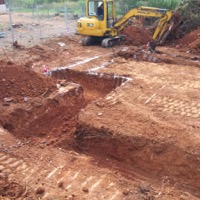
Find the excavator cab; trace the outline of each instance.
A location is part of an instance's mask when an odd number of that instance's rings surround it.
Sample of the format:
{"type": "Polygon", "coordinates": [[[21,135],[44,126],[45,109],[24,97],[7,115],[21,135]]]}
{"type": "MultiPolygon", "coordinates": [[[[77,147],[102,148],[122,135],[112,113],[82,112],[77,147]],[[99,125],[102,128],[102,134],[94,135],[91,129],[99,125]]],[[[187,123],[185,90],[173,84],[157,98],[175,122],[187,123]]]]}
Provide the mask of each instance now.
{"type": "MultiPolygon", "coordinates": [[[[78,32],[82,35],[89,36],[84,38],[83,39],[82,44],[85,45],[89,45],[93,43],[95,41],[101,40],[106,37],[112,36],[111,34],[110,36],[111,29],[113,26],[115,22],[115,12],[114,1],[112,0],[86,0],[86,17],[83,17],[78,20],[78,32]]],[[[114,34],[117,35],[117,34],[118,33],[114,34]]]]}
{"type": "Polygon", "coordinates": [[[105,28],[107,24],[108,29],[110,25],[111,26],[108,22],[110,20],[114,20],[115,16],[115,12],[113,0],[107,1],[99,0],[101,1],[93,0],[87,0],[86,6],[87,4],[86,11],[86,15],[88,18],[95,17],[99,20],[99,22],[105,25],[104,29],[105,28]]]}

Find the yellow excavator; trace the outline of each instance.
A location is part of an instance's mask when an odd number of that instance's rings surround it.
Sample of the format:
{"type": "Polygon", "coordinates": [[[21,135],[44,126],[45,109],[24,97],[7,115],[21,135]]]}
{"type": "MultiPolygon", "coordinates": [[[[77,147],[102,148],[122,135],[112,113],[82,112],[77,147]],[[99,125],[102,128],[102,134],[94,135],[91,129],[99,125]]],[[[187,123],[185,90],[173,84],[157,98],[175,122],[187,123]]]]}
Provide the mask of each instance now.
{"type": "Polygon", "coordinates": [[[145,7],[143,6],[129,10],[127,13],[118,20],[116,20],[116,16],[115,9],[114,0],[86,0],[86,17],[83,17],[78,20],[78,34],[85,36],[82,40],[82,45],[88,46],[93,44],[97,41],[101,41],[101,47],[111,47],[115,45],[120,44],[125,40],[125,35],[120,35],[120,31],[122,31],[130,22],[132,18],[137,16],[158,18],[159,20],[151,42],[152,46],[162,44],[166,38],[172,28],[174,24],[173,19],[172,21],[173,12],[169,10],[151,7],[145,7]]]}

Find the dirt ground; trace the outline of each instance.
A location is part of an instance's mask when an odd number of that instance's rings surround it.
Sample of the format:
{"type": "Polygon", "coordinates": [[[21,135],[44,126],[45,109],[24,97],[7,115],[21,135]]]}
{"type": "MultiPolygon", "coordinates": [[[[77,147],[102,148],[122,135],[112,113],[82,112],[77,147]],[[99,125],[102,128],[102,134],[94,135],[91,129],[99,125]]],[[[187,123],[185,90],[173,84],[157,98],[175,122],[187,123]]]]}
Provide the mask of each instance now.
{"type": "MultiPolygon", "coordinates": [[[[128,200],[196,200],[200,198],[200,71],[198,33],[200,35],[200,28],[179,40],[172,41],[163,46],[157,47],[156,52],[152,53],[146,49],[146,43],[135,43],[135,38],[123,45],[105,49],[99,46],[81,46],[81,36],[69,34],[46,40],[36,45],[26,45],[15,47],[8,45],[0,50],[0,136],[0,199],[19,199],[34,200],[38,199],[51,200],[63,200],[68,199],[81,200],[85,199],[128,200]]],[[[138,40],[142,42],[143,35],[137,34],[138,40]]],[[[138,33],[138,29],[133,28],[138,33]]]]}

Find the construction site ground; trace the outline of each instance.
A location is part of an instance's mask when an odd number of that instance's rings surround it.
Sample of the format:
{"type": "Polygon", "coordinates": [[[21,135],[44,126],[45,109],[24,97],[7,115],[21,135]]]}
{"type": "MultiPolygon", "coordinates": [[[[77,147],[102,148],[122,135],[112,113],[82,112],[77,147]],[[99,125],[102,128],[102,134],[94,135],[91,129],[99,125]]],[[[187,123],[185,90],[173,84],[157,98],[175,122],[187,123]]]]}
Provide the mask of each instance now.
{"type": "Polygon", "coordinates": [[[187,35],[185,39],[177,39],[157,48],[155,53],[143,50],[147,47],[143,44],[126,44],[110,48],[103,48],[98,45],[85,47],[81,45],[81,36],[73,34],[46,40],[30,47],[19,43],[15,47],[10,45],[1,48],[0,73],[0,199],[22,199],[33,200],[37,199],[54,200],[63,200],[67,199],[80,200],[87,199],[98,200],[102,199],[111,200],[155,200],[195,200],[200,199],[200,77],[200,62],[198,36],[200,30],[196,30],[193,34],[187,35]]]}

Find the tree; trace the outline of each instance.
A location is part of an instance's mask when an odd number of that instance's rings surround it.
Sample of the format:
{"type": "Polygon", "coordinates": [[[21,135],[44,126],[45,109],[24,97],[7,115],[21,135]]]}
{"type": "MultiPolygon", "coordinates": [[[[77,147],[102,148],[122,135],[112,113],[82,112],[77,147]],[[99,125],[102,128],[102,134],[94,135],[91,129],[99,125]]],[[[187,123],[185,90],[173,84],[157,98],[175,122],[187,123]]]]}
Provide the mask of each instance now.
{"type": "Polygon", "coordinates": [[[195,29],[200,26],[200,1],[198,0],[182,0],[180,6],[179,5],[178,10],[181,14],[182,18],[182,23],[180,27],[180,30],[183,35],[190,32],[191,31],[195,29]]]}

